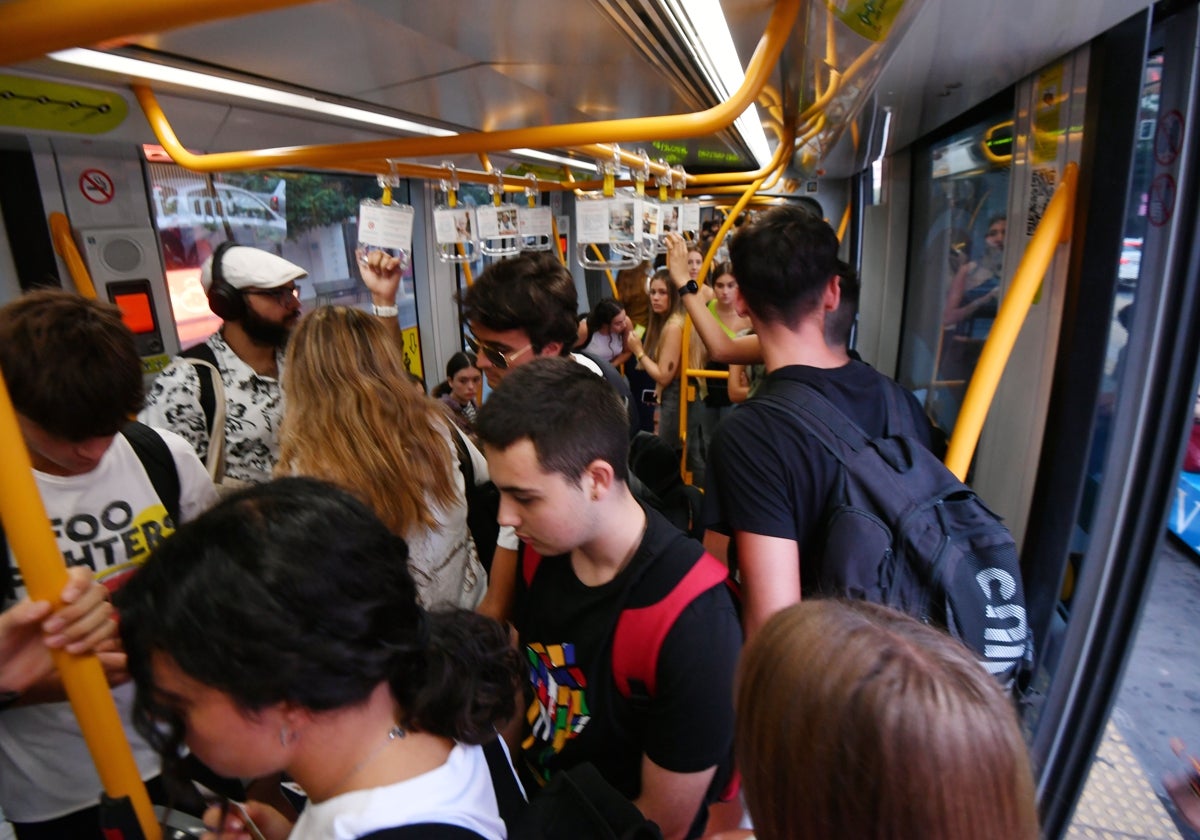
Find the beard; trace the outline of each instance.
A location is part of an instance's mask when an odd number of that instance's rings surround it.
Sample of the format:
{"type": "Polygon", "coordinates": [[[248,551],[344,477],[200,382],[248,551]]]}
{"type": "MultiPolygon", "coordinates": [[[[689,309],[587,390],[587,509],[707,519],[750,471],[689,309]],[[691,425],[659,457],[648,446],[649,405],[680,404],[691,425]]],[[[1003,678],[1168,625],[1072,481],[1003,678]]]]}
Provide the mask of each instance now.
{"type": "Polygon", "coordinates": [[[283,349],[286,345],[292,329],[298,317],[298,313],[290,314],[285,321],[279,323],[268,320],[260,316],[247,306],[241,322],[241,326],[249,338],[257,344],[283,349]]]}

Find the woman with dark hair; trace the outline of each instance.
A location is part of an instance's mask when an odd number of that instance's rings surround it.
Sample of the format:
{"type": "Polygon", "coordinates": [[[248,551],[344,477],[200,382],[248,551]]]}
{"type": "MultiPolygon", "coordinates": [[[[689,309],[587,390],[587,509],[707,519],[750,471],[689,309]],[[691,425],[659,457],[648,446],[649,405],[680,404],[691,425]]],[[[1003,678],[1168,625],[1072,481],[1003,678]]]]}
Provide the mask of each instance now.
{"type": "Polygon", "coordinates": [[[439,386],[440,393],[436,394],[458,427],[466,434],[474,438],[474,424],[478,406],[477,402],[482,379],[482,375],[477,365],[477,358],[474,353],[467,351],[459,351],[450,358],[446,366],[446,377],[444,390],[439,386]]]}
{"type": "Polygon", "coordinates": [[[625,336],[631,329],[633,325],[622,304],[613,298],[605,298],[600,300],[592,310],[580,324],[580,332],[577,350],[599,358],[616,366],[623,364],[631,354],[625,347],[625,336]]]}
{"type": "Polygon", "coordinates": [[[1038,830],[1033,780],[1025,743],[1012,704],[1000,686],[967,649],[946,634],[893,610],[867,602],[810,600],[778,612],[752,638],[743,653],[738,675],[736,744],[746,800],[758,840],[885,838],[892,840],[1036,840],[1038,830]]]}
{"type": "MultiPolygon", "coordinates": [[[[268,840],[356,838],[384,829],[413,824],[452,824],[493,840],[506,837],[483,746],[495,738],[494,725],[513,716],[520,661],[499,624],[466,611],[427,612],[418,604],[404,544],[365,505],[334,486],[310,479],[288,477],[232,495],[163,543],[119,595],[120,629],[136,689],[135,723],[162,755],[168,769],[177,764],[184,744],[219,775],[252,778],[286,771],[310,800],[294,827],[267,805],[250,801],[245,809],[268,840]]],[[[240,837],[240,818],[227,817],[222,837],[240,837]]],[[[215,808],[205,815],[213,829],[220,818],[215,808]]]]}

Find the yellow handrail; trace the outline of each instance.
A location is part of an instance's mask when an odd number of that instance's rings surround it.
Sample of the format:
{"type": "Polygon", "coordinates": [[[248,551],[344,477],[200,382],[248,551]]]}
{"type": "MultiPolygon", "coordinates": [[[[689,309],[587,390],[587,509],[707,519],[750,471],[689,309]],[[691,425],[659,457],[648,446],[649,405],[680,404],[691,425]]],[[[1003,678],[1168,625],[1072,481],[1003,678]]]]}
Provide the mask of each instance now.
{"type": "Polygon", "coordinates": [[[105,41],[144,32],[162,31],[222,18],[235,17],[306,3],[312,0],[156,0],[152,4],[141,0],[55,0],[52,10],[44,0],[8,0],[3,6],[3,25],[0,29],[0,65],[9,65],[36,58],[57,50],[105,41]]]}
{"type": "Polygon", "coordinates": [[[1004,297],[969,384],[949,445],[945,464],[960,480],[964,479],[974,453],[985,418],[1021,327],[1059,244],[1069,241],[1071,233],[1070,223],[1074,205],[1078,165],[1069,162],[1064,169],[1062,181],[1048,205],[1022,257],[1010,287],[1004,297]]]}
{"type": "Polygon", "coordinates": [[[774,69],[800,10],[800,0],[777,0],[763,35],[748,65],[742,86],[726,101],[703,111],[688,114],[587,122],[463,134],[441,137],[412,137],[344,144],[332,144],[204,154],[192,154],[180,143],[151,90],[143,84],[132,88],[159,142],[175,162],[188,169],[203,172],[258,169],[283,166],[327,166],[342,161],[374,158],[440,156],[507,150],[515,148],[557,148],[599,143],[639,142],[648,137],[668,139],[712,134],[729,126],[752,104],[774,69]]]}
{"type": "MultiPolygon", "coordinates": [[[[0,450],[7,454],[0,472],[0,520],[30,597],[59,604],[61,591],[67,580],[66,568],[49,526],[49,521],[32,473],[32,465],[21,435],[7,386],[0,375],[0,450]]],[[[131,751],[102,667],[94,654],[78,656],[54,649],[51,653],[106,793],[113,798],[130,797],[146,840],[160,840],[161,834],[147,793],[131,751]]]]}
{"type": "Polygon", "coordinates": [[[70,225],[66,216],[59,212],[52,212],[48,219],[55,251],[64,262],[79,294],[87,299],[95,299],[97,295],[93,281],[72,237],[70,225]]]}

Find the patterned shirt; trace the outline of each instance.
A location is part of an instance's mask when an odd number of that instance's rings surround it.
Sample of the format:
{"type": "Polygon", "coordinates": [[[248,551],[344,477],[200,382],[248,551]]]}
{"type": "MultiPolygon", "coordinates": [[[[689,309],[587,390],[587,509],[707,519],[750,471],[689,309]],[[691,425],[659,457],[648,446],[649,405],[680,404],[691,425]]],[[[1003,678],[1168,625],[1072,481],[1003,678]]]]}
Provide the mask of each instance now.
{"type": "MultiPolygon", "coordinates": [[[[232,478],[255,483],[268,482],[279,457],[278,431],[283,410],[283,397],[278,379],[258,374],[229,347],[221,333],[217,331],[206,342],[216,358],[226,396],[225,438],[225,475],[232,478]]],[[[209,438],[206,419],[200,403],[200,379],[195,367],[187,359],[177,359],[158,376],[147,395],[146,406],[138,417],[145,424],[171,429],[189,441],[202,461],[207,457],[209,438]]],[[[276,358],[279,369],[283,364],[283,351],[279,350],[276,358]]]]}

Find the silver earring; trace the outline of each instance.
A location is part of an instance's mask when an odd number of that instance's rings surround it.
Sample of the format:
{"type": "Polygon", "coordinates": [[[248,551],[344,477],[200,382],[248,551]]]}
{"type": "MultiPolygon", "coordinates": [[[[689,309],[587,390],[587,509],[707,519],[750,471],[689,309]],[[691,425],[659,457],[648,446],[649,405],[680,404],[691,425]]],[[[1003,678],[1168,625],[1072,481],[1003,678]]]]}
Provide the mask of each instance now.
{"type": "Polygon", "coordinates": [[[286,726],[281,726],[279,733],[279,738],[281,746],[287,746],[292,737],[291,733],[286,726]]]}

